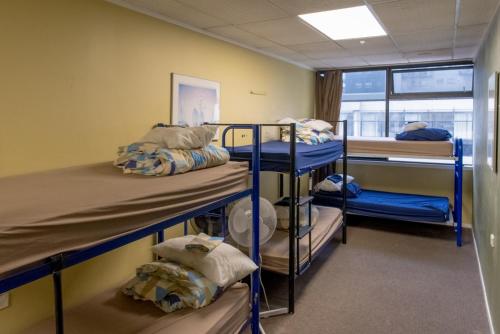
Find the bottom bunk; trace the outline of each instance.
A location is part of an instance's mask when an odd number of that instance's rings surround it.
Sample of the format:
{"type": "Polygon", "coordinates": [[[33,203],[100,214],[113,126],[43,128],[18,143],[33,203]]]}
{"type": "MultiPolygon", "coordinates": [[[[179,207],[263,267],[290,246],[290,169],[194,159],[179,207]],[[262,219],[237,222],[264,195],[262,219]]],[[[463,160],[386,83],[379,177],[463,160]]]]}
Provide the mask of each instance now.
{"type": "MultiPolygon", "coordinates": [[[[347,213],[352,214],[406,221],[434,223],[441,224],[447,224],[450,220],[450,203],[447,197],[397,193],[368,190],[363,189],[356,197],[347,199],[347,213]]],[[[314,204],[338,207],[342,207],[342,198],[323,191],[319,191],[314,194],[314,204]]]]}
{"type": "MultiPolygon", "coordinates": [[[[165,313],[151,303],[135,300],[123,294],[117,289],[111,289],[78,306],[70,308],[64,313],[65,333],[83,334],[91,333],[96,334],[101,333],[126,334],[139,333],[143,334],[162,333],[207,334],[231,334],[238,333],[250,317],[249,290],[247,284],[237,283],[225,291],[220,298],[208,306],[196,310],[185,309],[170,313],[165,313]]],[[[54,319],[45,319],[23,333],[30,334],[55,333],[54,319]]]]}
{"type": "MultiPolygon", "coordinates": [[[[289,231],[277,230],[269,241],[261,246],[262,264],[263,269],[288,275],[289,273],[289,231]]],[[[312,244],[311,246],[313,258],[342,226],[342,211],[336,208],[318,206],[319,214],[316,224],[315,224],[311,234],[312,244]]],[[[300,240],[300,265],[302,266],[308,262],[309,244],[309,239],[306,237],[300,240]]]]}

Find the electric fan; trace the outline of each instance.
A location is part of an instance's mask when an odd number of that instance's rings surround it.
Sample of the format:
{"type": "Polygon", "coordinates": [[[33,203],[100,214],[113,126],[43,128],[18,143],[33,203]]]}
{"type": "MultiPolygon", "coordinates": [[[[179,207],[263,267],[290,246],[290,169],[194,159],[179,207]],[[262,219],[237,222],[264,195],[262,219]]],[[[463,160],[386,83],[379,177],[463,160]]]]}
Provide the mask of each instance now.
{"type": "MultiPolygon", "coordinates": [[[[241,200],[234,206],[229,215],[229,231],[233,240],[240,245],[249,248],[252,244],[252,236],[251,232],[252,224],[252,200],[248,197],[241,200]]],[[[267,200],[263,198],[260,198],[260,207],[259,228],[260,232],[259,241],[259,245],[266,243],[272,236],[276,228],[277,222],[276,212],[272,204],[267,200]]]]}
{"type": "MultiPolygon", "coordinates": [[[[252,202],[250,198],[246,197],[235,204],[230,213],[228,223],[230,236],[237,244],[248,248],[252,246],[252,202]]],[[[272,237],[277,225],[277,217],[276,212],[272,204],[267,200],[263,198],[260,198],[259,232],[259,245],[265,244],[272,237]]],[[[265,300],[269,310],[269,305],[262,280],[259,278],[260,283],[262,286],[265,300]]],[[[260,323],[259,329],[261,334],[266,334],[261,324],[260,323]]]]}

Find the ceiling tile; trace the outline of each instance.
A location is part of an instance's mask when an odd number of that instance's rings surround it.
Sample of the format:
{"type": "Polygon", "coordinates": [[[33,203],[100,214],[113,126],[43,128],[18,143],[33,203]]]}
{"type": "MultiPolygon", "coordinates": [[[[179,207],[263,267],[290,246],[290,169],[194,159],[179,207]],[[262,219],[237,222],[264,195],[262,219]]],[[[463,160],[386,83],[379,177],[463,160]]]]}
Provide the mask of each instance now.
{"type": "Polygon", "coordinates": [[[464,26],[458,27],[455,42],[455,47],[459,47],[478,46],[481,41],[481,39],[487,27],[487,24],[478,24],[480,25],[464,26]]]}
{"type": "Polygon", "coordinates": [[[378,4],[382,3],[391,2],[400,1],[398,0],[367,0],[365,1],[369,4],[378,4]]]}
{"type": "Polygon", "coordinates": [[[478,48],[475,46],[471,47],[467,47],[459,48],[455,48],[453,52],[453,59],[458,59],[456,60],[463,59],[473,59],[475,56],[478,48]]]}
{"type": "Polygon", "coordinates": [[[500,2],[497,0],[461,0],[460,16],[458,22],[459,26],[481,24],[485,24],[489,23],[495,13],[497,7],[500,2]]]}
{"type": "Polygon", "coordinates": [[[400,53],[391,53],[389,54],[382,54],[370,55],[362,56],[363,59],[370,65],[388,65],[401,64],[408,63],[408,60],[400,53]]]}
{"type": "Polygon", "coordinates": [[[453,45],[453,38],[454,34],[453,29],[439,29],[435,30],[428,30],[415,33],[399,34],[393,34],[392,36],[398,47],[402,52],[408,52],[435,49],[442,49],[451,48],[453,45]]]}
{"type": "Polygon", "coordinates": [[[269,0],[273,3],[287,12],[292,15],[296,15],[309,13],[330,10],[351,7],[359,6],[365,3],[361,0],[269,0]]]}
{"type": "Polygon", "coordinates": [[[403,57],[408,59],[410,63],[411,62],[426,62],[431,61],[452,60],[452,49],[441,49],[439,50],[431,50],[421,51],[415,52],[403,53],[403,57]]]}
{"type": "Polygon", "coordinates": [[[369,64],[361,58],[359,57],[344,57],[346,58],[327,59],[323,59],[320,61],[326,63],[329,67],[340,68],[346,68],[360,66],[365,66],[369,64]]]}
{"type": "Polygon", "coordinates": [[[295,52],[295,51],[285,47],[278,45],[271,45],[273,46],[263,47],[259,49],[275,55],[276,55],[292,60],[297,61],[304,60],[308,59],[308,57],[302,54],[295,52]]]}
{"type": "Polygon", "coordinates": [[[386,36],[381,37],[377,37],[362,39],[358,39],[344,40],[336,41],[338,44],[349,52],[355,55],[365,55],[385,53],[389,53],[398,52],[394,44],[390,38],[386,36]],[[364,44],[360,43],[364,40],[364,44]]]}
{"type": "Polygon", "coordinates": [[[410,33],[422,30],[437,29],[450,29],[454,27],[455,11],[455,0],[402,0],[394,2],[388,2],[373,4],[372,8],[388,31],[393,34],[397,34],[410,33]]]}
{"type": "Polygon", "coordinates": [[[224,37],[249,46],[259,48],[272,46],[274,43],[250,33],[240,29],[234,26],[224,26],[222,27],[216,27],[207,29],[208,31],[220,36],[224,37]]]}
{"type": "Polygon", "coordinates": [[[289,46],[290,49],[294,50],[303,54],[313,59],[317,59],[336,58],[350,56],[349,52],[344,49],[334,42],[330,41],[329,42],[309,43],[289,46]]]}
{"type": "Polygon", "coordinates": [[[174,20],[191,25],[198,28],[204,28],[223,25],[227,23],[226,22],[197,10],[184,5],[172,0],[126,0],[127,3],[146,9],[165,16],[174,20]]]}
{"type": "Polygon", "coordinates": [[[325,36],[309,26],[296,17],[255,23],[251,23],[239,26],[244,30],[282,45],[291,45],[308,43],[326,41],[329,39],[325,36]]]}
{"type": "Polygon", "coordinates": [[[310,59],[308,60],[301,61],[302,64],[309,66],[316,69],[326,68],[330,66],[321,61],[317,60],[310,59]]]}
{"type": "Polygon", "coordinates": [[[176,0],[183,4],[184,4],[208,14],[234,24],[240,24],[282,18],[288,16],[286,12],[266,0],[254,0],[250,1],[246,0],[176,0]]]}

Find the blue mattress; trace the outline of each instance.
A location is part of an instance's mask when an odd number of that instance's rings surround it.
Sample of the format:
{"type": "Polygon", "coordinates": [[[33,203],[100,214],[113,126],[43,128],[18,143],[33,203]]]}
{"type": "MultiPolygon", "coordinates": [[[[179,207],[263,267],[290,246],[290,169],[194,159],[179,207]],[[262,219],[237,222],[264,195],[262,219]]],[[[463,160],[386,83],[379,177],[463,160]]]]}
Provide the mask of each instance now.
{"type": "MultiPolygon", "coordinates": [[[[449,199],[446,197],[393,193],[370,190],[362,190],[357,198],[347,198],[347,212],[351,214],[390,219],[419,222],[426,222],[443,223],[449,221],[449,199]]],[[[337,196],[333,196],[327,192],[320,192],[314,193],[314,204],[328,206],[341,207],[342,203],[342,198],[337,196]]]]}
{"type": "MultiPolygon", "coordinates": [[[[302,174],[331,163],[342,157],[343,149],[342,141],[336,140],[327,143],[316,145],[310,145],[303,143],[296,143],[296,174],[302,174]]],[[[261,171],[270,171],[288,173],[290,169],[290,143],[279,141],[270,141],[261,144],[261,171]]],[[[232,160],[242,161],[240,160],[250,161],[252,156],[252,145],[244,146],[226,147],[230,154],[232,160]]]]}

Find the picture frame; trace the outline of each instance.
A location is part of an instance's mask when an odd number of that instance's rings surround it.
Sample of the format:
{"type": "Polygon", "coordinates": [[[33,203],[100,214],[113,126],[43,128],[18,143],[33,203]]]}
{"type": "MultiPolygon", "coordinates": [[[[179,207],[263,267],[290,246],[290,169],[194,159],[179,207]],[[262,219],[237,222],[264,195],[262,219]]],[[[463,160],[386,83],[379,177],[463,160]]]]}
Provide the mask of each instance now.
{"type": "Polygon", "coordinates": [[[189,76],[172,73],[171,85],[172,89],[171,100],[171,124],[176,125],[199,126],[205,122],[216,123],[220,122],[220,83],[215,81],[208,80],[189,76]]]}
{"type": "Polygon", "coordinates": [[[487,139],[486,156],[487,164],[495,174],[497,173],[498,167],[498,159],[497,155],[498,145],[498,123],[499,101],[499,72],[495,72],[489,77],[488,84],[487,109],[487,139]]]}

